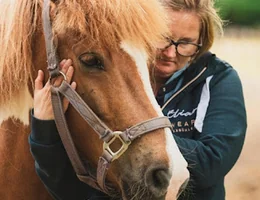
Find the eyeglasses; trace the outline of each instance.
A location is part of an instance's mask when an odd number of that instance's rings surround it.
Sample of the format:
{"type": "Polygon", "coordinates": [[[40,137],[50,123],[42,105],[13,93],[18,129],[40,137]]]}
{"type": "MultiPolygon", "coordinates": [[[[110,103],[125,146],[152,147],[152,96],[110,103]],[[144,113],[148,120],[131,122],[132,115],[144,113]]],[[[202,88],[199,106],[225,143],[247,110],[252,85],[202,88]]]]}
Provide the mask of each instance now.
{"type": "Polygon", "coordinates": [[[165,50],[171,46],[172,45],[174,45],[177,53],[182,56],[186,57],[190,57],[195,55],[199,51],[202,46],[201,44],[196,44],[191,42],[181,41],[176,42],[173,40],[169,38],[166,38],[166,40],[160,43],[158,49],[161,50],[165,50]]]}

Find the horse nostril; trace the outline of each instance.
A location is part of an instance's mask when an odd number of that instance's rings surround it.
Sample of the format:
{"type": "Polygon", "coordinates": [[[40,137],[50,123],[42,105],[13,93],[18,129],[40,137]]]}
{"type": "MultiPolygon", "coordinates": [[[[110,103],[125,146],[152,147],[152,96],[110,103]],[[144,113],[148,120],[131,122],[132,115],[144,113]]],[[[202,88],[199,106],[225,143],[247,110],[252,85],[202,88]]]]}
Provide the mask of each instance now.
{"type": "Polygon", "coordinates": [[[153,176],[154,186],[160,188],[164,188],[168,187],[169,183],[169,178],[168,178],[169,176],[166,170],[160,169],[159,170],[155,170],[153,173],[153,176]]]}
{"type": "Polygon", "coordinates": [[[171,177],[171,173],[168,168],[157,167],[153,167],[147,170],[145,178],[146,184],[151,193],[156,197],[161,197],[165,195],[170,182],[171,177]]]}

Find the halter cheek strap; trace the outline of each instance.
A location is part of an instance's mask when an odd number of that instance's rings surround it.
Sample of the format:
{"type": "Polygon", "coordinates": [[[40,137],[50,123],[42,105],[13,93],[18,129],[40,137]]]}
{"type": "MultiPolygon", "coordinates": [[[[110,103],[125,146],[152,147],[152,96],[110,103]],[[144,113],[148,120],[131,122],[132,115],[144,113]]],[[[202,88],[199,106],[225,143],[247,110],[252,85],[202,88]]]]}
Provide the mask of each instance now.
{"type": "Polygon", "coordinates": [[[47,58],[48,66],[47,68],[49,72],[51,78],[56,77],[60,75],[59,68],[59,64],[56,52],[55,46],[53,41],[54,37],[53,36],[50,18],[50,0],[44,0],[42,15],[43,23],[43,29],[44,33],[47,58]]]}
{"type": "Polygon", "coordinates": [[[69,157],[76,173],[80,180],[84,181],[93,186],[94,185],[99,187],[95,187],[109,194],[112,189],[111,184],[110,186],[105,184],[105,180],[107,172],[111,163],[115,160],[119,158],[128,148],[132,141],[146,133],[159,129],[164,128],[170,128],[172,127],[167,117],[158,117],[147,120],[137,124],[129,128],[124,131],[113,131],[106,126],[96,115],[86,103],[82,99],[74,89],[65,81],[63,81],[60,87],[52,87],[52,100],[55,119],[58,130],[63,143],[69,157]],[[88,169],[85,167],[80,158],[67,125],[66,119],[64,115],[63,106],[61,95],[67,98],[71,104],[80,115],[92,128],[99,136],[102,141],[103,139],[103,152],[98,162],[98,166],[96,174],[97,179],[95,179],[93,175],[90,174],[88,169]],[[116,139],[121,142],[121,146],[118,151],[114,152],[110,147],[116,139]]]}
{"type": "MultiPolygon", "coordinates": [[[[112,185],[105,183],[107,172],[111,163],[122,155],[128,148],[132,141],[146,133],[163,128],[171,128],[172,126],[167,117],[159,117],[147,120],[133,126],[123,131],[112,131],[102,122],[92,110],[83,100],[73,88],[64,80],[59,87],[52,86],[51,92],[51,96],[55,120],[62,142],[74,169],[79,179],[95,188],[100,190],[108,194],[110,194],[113,189],[112,185]],[[79,114],[91,127],[99,136],[102,141],[103,139],[103,152],[99,159],[96,175],[89,171],[91,167],[82,162],[68,127],[64,113],[62,97],[66,97],[74,108],[79,114]],[[116,139],[121,142],[121,146],[118,151],[114,152],[110,147],[116,139]]],[[[44,4],[42,16],[43,18],[43,28],[44,32],[49,73],[51,78],[55,77],[61,74],[58,67],[58,60],[56,54],[55,47],[53,43],[53,38],[49,14],[50,4],[50,0],[44,0],[44,4]]]]}

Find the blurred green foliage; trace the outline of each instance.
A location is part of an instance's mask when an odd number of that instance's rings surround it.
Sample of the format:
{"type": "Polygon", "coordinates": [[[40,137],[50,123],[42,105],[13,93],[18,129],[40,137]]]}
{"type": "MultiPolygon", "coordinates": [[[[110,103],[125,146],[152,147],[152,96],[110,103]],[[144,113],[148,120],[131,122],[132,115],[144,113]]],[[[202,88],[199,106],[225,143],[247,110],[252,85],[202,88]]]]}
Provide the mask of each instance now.
{"type": "Polygon", "coordinates": [[[222,19],[227,20],[229,21],[228,25],[233,25],[254,26],[259,26],[260,24],[260,0],[215,0],[215,4],[218,9],[219,7],[219,12],[222,19]]]}

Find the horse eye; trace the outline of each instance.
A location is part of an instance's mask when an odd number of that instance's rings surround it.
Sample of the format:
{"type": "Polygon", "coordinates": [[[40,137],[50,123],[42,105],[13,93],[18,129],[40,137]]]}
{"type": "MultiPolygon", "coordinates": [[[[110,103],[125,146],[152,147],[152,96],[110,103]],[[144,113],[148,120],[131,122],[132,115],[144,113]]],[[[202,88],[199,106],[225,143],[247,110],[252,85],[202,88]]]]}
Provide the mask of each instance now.
{"type": "Polygon", "coordinates": [[[103,62],[101,58],[97,55],[93,53],[86,53],[79,56],[80,63],[81,62],[84,66],[84,67],[91,68],[104,69],[103,62]]]}

